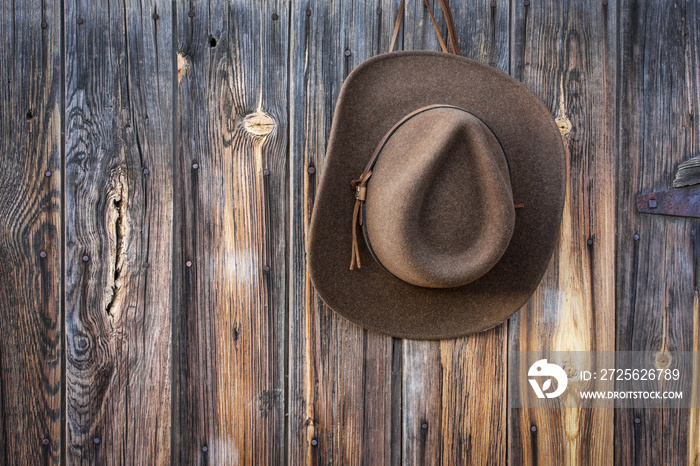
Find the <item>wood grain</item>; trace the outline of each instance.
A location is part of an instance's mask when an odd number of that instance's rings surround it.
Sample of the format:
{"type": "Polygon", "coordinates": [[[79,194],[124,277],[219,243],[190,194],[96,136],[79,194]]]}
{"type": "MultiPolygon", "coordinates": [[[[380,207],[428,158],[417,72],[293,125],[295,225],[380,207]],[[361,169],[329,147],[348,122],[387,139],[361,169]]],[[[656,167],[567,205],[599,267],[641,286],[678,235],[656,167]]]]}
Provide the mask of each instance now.
{"type": "Polygon", "coordinates": [[[388,49],[398,1],[383,0],[375,2],[328,2],[313,0],[292,3],[290,47],[291,60],[290,91],[290,178],[292,198],[290,249],[289,358],[289,464],[388,464],[391,460],[392,439],[400,442],[399,436],[392,435],[392,381],[397,379],[392,373],[393,342],[390,337],[365,330],[341,317],[322,303],[311,287],[305,262],[305,244],[318,176],[322,171],[326,145],[338,92],[347,74],[364,60],[388,49]]]}
{"type": "MultiPolygon", "coordinates": [[[[510,352],[517,358],[517,351],[610,351],[614,349],[614,337],[615,275],[615,174],[616,136],[614,130],[616,103],[616,50],[617,38],[616,1],[592,3],[540,1],[528,4],[514,2],[513,42],[511,52],[512,73],[539,96],[555,118],[562,134],[567,156],[566,195],[559,243],[548,271],[533,298],[510,322],[510,352]]],[[[509,461],[513,464],[536,464],[543,461],[559,464],[609,464],[613,445],[613,409],[512,409],[509,421],[509,461]]],[[[583,383],[573,376],[569,380],[570,386],[583,383]]]]}
{"type": "Polygon", "coordinates": [[[177,5],[177,51],[179,72],[177,89],[176,248],[174,275],[176,294],[174,333],[174,389],[173,464],[285,464],[285,380],[287,278],[286,237],[289,200],[287,182],[287,75],[288,3],[284,1],[257,1],[233,2],[215,0],[177,5]]]}
{"type": "Polygon", "coordinates": [[[66,231],[66,391],[67,463],[169,464],[170,460],[171,350],[171,301],[173,180],[172,159],[173,76],[171,10],[157,1],[91,2],[68,0],[65,13],[66,79],[66,184],[65,199],[66,231]]]}
{"type": "MultiPolygon", "coordinates": [[[[446,341],[403,341],[403,440],[402,451],[404,464],[503,464],[506,460],[506,325],[502,324],[490,330],[473,336],[446,341]]],[[[508,72],[508,44],[509,10],[503,2],[492,8],[490,1],[462,3],[453,2],[452,8],[461,48],[465,56],[486,63],[503,71],[508,72]]],[[[408,2],[407,7],[403,48],[409,50],[438,50],[438,43],[427,11],[420,2],[408,2]]],[[[442,10],[435,1],[434,12],[445,38],[447,34],[442,10]]]]}
{"type": "MultiPolygon", "coordinates": [[[[700,222],[696,220],[636,213],[634,198],[637,194],[670,188],[678,163],[698,154],[700,145],[697,110],[700,105],[699,45],[700,7],[694,2],[679,2],[662,5],[655,2],[624,0],[621,9],[621,67],[619,128],[621,153],[618,171],[617,312],[617,349],[632,351],[688,351],[697,349],[699,336],[696,330],[698,279],[700,222]]],[[[699,441],[696,423],[697,410],[678,409],[669,404],[663,409],[617,412],[615,427],[615,456],[620,463],[655,464],[692,464],[699,441]]]]}
{"type": "MultiPolygon", "coordinates": [[[[467,338],[437,342],[399,340],[371,332],[343,319],[322,303],[311,286],[305,264],[305,242],[337,96],[346,75],[365,59],[387,50],[399,0],[326,1],[264,0],[175,2],[138,0],[7,1],[0,11],[0,219],[0,464],[611,464],[696,464],[700,455],[700,409],[614,410],[507,410],[507,370],[519,351],[572,350],[699,351],[700,220],[638,214],[633,203],[637,194],[669,188],[680,163],[700,154],[697,109],[700,105],[700,6],[690,1],[611,0],[589,3],[553,0],[452,2],[461,48],[467,56],[512,74],[535,92],[556,117],[567,151],[567,192],[560,244],[539,290],[510,323],[467,338]]],[[[438,43],[422,0],[408,1],[398,48],[438,50],[438,43]]],[[[437,23],[447,37],[443,12],[434,4],[437,23]]],[[[690,398],[700,401],[696,382],[690,398]]]]}
{"type": "Polygon", "coordinates": [[[18,8],[3,7],[0,11],[0,42],[2,49],[0,56],[0,216],[0,365],[0,464],[59,464],[61,452],[62,343],[61,292],[62,285],[61,158],[61,10],[58,1],[28,1],[18,8]]]}

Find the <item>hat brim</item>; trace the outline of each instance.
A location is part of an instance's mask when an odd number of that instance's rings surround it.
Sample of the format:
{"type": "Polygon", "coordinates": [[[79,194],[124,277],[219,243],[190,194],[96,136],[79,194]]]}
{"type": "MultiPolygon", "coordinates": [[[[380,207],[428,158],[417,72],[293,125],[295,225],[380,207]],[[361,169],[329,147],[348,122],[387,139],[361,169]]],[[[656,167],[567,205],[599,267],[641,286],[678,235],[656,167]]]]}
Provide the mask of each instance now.
{"type": "Polygon", "coordinates": [[[338,99],[312,216],[307,247],[308,265],[313,285],[323,300],[338,313],[363,326],[395,337],[417,339],[446,339],[470,334],[490,328],[504,321],[521,307],[535,291],[547,267],[557,242],[565,193],[565,152],[559,131],[550,113],[536,96],[518,81],[496,69],[466,58],[439,52],[409,51],[383,54],[362,62],[345,80],[338,99]],[[361,269],[349,270],[354,198],[349,182],[361,174],[376,145],[394,124],[413,110],[432,104],[446,104],[463,108],[480,118],[497,136],[508,159],[514,203],[525,206],[516,210],[515,231],[506,252],[490,271],[472,283],[460,287],[445,289],[422,288],[403,282],[385,271],[372,258],[364,243],[360,242],[361,269]]]}

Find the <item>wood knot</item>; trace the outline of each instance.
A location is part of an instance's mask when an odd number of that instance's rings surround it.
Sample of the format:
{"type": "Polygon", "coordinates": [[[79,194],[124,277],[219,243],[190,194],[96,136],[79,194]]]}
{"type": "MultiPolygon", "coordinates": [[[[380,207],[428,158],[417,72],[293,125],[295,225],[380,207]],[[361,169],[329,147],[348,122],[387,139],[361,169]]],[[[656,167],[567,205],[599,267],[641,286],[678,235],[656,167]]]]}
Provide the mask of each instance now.
{"type": "Polygon", "coordinates": [[[243,123],[245,130],[252,135],[259,137],[265,137],[275,130],[276,126],[275,120],[268,114],[262,111],[256,112],[248,115],[244,118],[243,123]]]}
{"type": "Polygon", "coordinates": [[[572,125],[570,121],[566,116],[561,116],[560,114],[555,120],[560,132],[562,135],[566,135],[570,133],[572,128],[572,125]]]}
{"type": "Polygon", "coordinates": [[[671,354],[667,351],[659,351],[655,357],[655,363],[657,369],[666,369],[671,366],[672,359],[671,354]]]}

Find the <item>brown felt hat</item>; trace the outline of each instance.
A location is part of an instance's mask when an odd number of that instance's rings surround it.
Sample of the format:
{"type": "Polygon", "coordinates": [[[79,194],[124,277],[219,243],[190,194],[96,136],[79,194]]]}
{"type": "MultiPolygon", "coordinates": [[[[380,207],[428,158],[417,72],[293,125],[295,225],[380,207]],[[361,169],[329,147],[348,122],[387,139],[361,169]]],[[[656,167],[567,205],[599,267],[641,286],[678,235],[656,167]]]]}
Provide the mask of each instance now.
{"type": "Polygon", "coordinates": [[[340,91],[311,221],[307,250],[312,283],[323,300],[338,313],[365,327],[402,338],[427,339],[453,338],[487,329],[507,319],[529,299],[543,276],[557,241],[565,190],[565,150],[552,116],[535,95],[517,81],[498,70],[463,57],[438,52],[417,51],[385,53],[365,61],[349,75],[340,91]]]}

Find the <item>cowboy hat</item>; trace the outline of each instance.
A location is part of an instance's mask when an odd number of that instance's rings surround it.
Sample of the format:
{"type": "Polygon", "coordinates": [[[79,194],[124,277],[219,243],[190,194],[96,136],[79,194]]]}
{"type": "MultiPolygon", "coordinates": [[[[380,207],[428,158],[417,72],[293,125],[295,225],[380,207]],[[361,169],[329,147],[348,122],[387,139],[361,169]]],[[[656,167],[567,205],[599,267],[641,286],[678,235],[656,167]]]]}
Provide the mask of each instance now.
{"type": "Polygon", "coordinates": [[[310,224],[307,249],[311,281],[323,301],[340,314],[365,327],[397,337],[419,339],[452,338],[488,329],[507,319],[529,299],[543,276],[557,241],[565,191],[565,153],[558,129],[551,115],[535,95],[515,79],[491,67],[457,55],[426,51],[390,52],[366,60],[349,75],[340,91],[310,224]]]}

